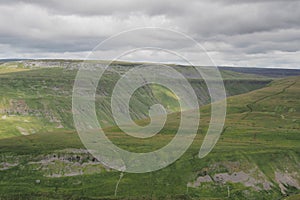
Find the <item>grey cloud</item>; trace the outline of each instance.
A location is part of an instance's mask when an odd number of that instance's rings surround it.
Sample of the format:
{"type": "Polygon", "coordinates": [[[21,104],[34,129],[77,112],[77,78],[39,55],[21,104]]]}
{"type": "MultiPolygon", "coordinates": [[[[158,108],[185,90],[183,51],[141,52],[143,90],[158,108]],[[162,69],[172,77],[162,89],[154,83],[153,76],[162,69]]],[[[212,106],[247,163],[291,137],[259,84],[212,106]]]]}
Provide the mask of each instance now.
{"type": "Polygon", "coordinates": [[[233,36],[220,36],[216,41],[221,41],[227,44],[230,44],[232,49],[234,49],[237,51],[242,51],[246,53],[263,53],[269,51],[277,51],[275,50],[281,51],[294,52],[299,50],[300,38],[300,29],[287,29],[283,30],[268,32],[263,32],[233,36]]]}
{"type": "MultiPolygon", "coordinates": [[[[7,47],[7,52],[0,54],[0,56],[7,56],[11,50],[11,55],[42,56],[55,56],[60,55],[78,57],[80,53],[90,51],[100,42],[112,35],[125,30],[146,26],[153,26],[174,29],[192,36],[211,52],[220,65],[225,64],[236,64],[271,65],[270,59],[274,54],[284,57],[280,60],[273,60],[274,65],[282,64],[282,66],[291,65],[296,66],[299,61],[300,41],[300,2],[295,0],[288,1],[284,0],[222,0],[210,1],[206,0],[200,1],[192,0],[188,1],[170,0],[163,1],[159,0],[147,1],[135,0],[113,1],[102,1],[68,0],[64,1],[54,0],[45,1],[35,0],[28,1],[22,0],[11,1],[7,0],[0,0],[0,38],[1,50],[7,47]]],[[[174,50],[184,49],[188,51],[191,45],[170,35],[158,34],[156,35],[133,35],[125,41],[117,41],[113,44],[102,49],[105,56],[110,56],[126,46],[143,45],[151,44],[155,46],[159,46],[174,50]]],[[[145,54],[136,54],[140,56],[144,55],[148,58],[145,54]]],[[[164,55],[164,60],[168,59],[164,55]]]]}
{"type": "Polygon", "coordinates": [[[190,9],[194,10],[188,15],[183,18],[178,16],[178,21],[185,27],[191,31],[201,34],[204,36],[219,35],[236,35],[270,31],[291,28],[300,28],[300,14],[298,11],[300,7],[300,1],[290,2],[281,1],[283,2],[253,4],[233,4],[225,5],[214,3],[199,3],[199,5],[190,9]]]}
{"type": "Polygon", "coordinates": [[[128,15],[128,13],[134,12],[145,13],[151,15],[159,15],[169,13],[169,14],[176,13],[178,14],[181,13],[186,3],[182,1],[178,0],[167,0],[163,1],[159,0],[146,1],[136,0],[121,0],[123,1],[115,0],[106,1],[92,0],[87,1],[85,0],[63,0],[65,1],[57,0],[50,0],[46,1],[34,0],[29,1],[23,0],[10,1],[8,0],[2,0],[1,3],[13,5],[18,4],[29,4],[38,6],[42,8],[46,8],[50,12],[57,14],[70,15],[70,14],[86,16],[97,15],[128,15]]]}

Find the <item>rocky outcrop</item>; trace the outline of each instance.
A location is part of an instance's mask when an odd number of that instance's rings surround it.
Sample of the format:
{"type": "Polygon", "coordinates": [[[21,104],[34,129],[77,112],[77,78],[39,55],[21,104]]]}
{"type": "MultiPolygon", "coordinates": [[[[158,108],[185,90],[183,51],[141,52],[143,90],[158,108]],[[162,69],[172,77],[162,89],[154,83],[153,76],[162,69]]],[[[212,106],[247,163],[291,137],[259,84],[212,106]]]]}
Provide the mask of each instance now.
{"type": "MultiPolygon", "coordinates": [[[[280,188],[282,194],[286,195],[289,186],[300,190],[299,178],[300,178],[297,172],[289,172],[287,171],[283,172],[278,169],[275,169],[274,174],[274,179],[268,177],[256,166],[252,165],[252,168],[248,168],[247,171],[243,171],[243,166],[238,162],[225,162],[223,163],[214,163],[209,167],[205,168],[198,173],[202,174],[198,176],[195,181],[188,182],[187,187],[200,187],[204,184],[209,183],[224,185],[228,183],[240,183],[247,187],[252,188],[257,191],[266,191],[271,190],[275,187],[280,188]],[[213,171],[218,171],[219,169],[226,170],[230,172],[216,173],[210,173],[213,171]],[[221,168],[220,166],[224,167],[226,168],[221,168]]],[[[248,165],[250,166],[249,162],[243,165],[248,165]]]]}
{"type": "Polygon", "coordinates": [[[276,180],[278,184],[282,194],[286,194],[287,188],[289,186],[293,187],[297,189],[300,189],[300,185],[296,178],[295,177],[299,174],[297,173],[291,173],[293,174],[286,172],[285,173],[278,171],[276,171],[275,174],[275,180],[276,180]]]}

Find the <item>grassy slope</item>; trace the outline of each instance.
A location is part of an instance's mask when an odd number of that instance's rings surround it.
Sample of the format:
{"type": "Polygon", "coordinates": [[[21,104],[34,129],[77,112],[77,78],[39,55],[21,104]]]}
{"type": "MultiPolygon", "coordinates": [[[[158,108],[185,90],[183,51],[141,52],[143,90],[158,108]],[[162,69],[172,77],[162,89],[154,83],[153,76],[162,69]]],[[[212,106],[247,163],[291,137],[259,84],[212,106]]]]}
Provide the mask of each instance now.
{"type": "MultiPolygon", "coordinates": [[[[126,174],[120,183],[117,195],[118,198],[139,199],[189,199],[193,198],[208,199],[223,199],[227,197],[227,187],[231,187],[231,199],[279,199],[283,197],[274,178],[274,170],[299,173],[300,150],[299,145],[300,136],[299,132],[300,108],[299,100],[300,88],[300,77],[287,78],[270,83],[268,87],[242,95],[228,98],[228,114],[225,129],[216,147],[208,156],[200,160],[197,156],[209,118],[209,106],[202,107],[202,124],[197,137],[190,149],[177,161],[168,167],[159,171],[143,174],[126,174]],[[212,176],[217,173],[224,172],[246,171],[254,167],[258,168],[274,185],[271,191],[256,191],[241,184],[225,183],[227,184],[208,183],[196,188],[187,188],[187,183],[196,179],[199,175],[206,173],[212,176]],[[241,163],[236,167],[227,168],[225,164],[236,162],[241,163]]],[[[65,131],[37,134],[0,140],[0,150],[3,160],[7,160],[9,156],[19,159],[21,164],[10,169],[0,172],[0,193],[2,197],[23,198],[35,197],[40,199],[49,198],[57,199],[61,198],[68,199],[83,199],[106,198],[113,199],[116,184],[120,174],[114,171],[80,176],[56,178],[46,178],[41,171],[35,171],[27,164],[40,155],[45,155],[59,149],[83,147],[82,146],[75,132],[65,131]],[[37,179],[42,181],[39,184],[35,183],[37,179]]],[[[116,129],[110,129],[108,135],[115,143],[126,149],[139,152],[144,152],[159,148],[171,140],[179,118],[175,115],[169,117],[167,125],[160,134],[152,139],[141,141],[125,136],[116,129]]],[[[288,194],[299,193],[295,188],[289,188],[288,194]]]]}
{"type": "MultiPolygon", "coordinates": [[[[39,132],[66,130],[73,130],[73,121],[71,111],[71,98],[74,79],[76,75],[76,70],[68,70],[61,68],[50,68],[24,67],[22,63],[18,62],[6,63],[0,66],[0,94],[0,138],[6,138],[39,132]]],[[[132,102],[133,113],[132,115],[134,119],[139,119],[146,118],[148,114],[148,107],[154,103],[161,102],[168,107],[169,111],[178,111],[178,106],[176,98],[172,93],[163,87],[153,85],[140,88],[132,102]]],[[[239,94],[263,87],[271,80],[268,78],[228,71],[222,71],[227,93],[230,96],[239,94]]],[[[104,126],[108,126],[112,124],[112,119],[110,116],[110,98],[106,96],[111,93],[110,87],[119,79],[118,74],[109,71],[99,84],[100,86],[97,98],[98,116],[101,116],[100,122],[104,126]]],[[[209,103],[209,96],[205,88],[205,83],[201,80],[191,79],[192,84],[202,104],[209,103]]],[[[190,67],[182,66],[174,66],[177,70],[185,73],[188,77],[193,75],[193,71],[190,67]]],[[[133,66],[129,63],[122,63],[123,67],[116,67],[116,70],[123,71],[133,66]]]]}

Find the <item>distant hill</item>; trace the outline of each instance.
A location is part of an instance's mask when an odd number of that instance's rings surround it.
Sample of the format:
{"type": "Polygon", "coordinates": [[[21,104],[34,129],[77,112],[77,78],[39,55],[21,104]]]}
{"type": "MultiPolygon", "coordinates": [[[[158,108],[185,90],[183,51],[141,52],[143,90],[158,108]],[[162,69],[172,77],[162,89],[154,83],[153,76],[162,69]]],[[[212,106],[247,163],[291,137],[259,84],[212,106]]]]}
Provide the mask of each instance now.
{"type": "Polygon", "coordinates": [[[222,70],[227,70],[242,73],[253,74],[263,76],[272,77],[279,78],[277,77],[295,76],[299,76],[300,74],[300,69],[287,69],[269,68],[258,68],[240,67],[224,67],[220,66],[219,68],[222,70]]]}
{"type": "Polygon", "coordinates": [[[26,60],[31,60],[29,59],[15,58],[7,58],[5,59],[0,59],[0,63],[9,62],[19,61],[26,60]]]}

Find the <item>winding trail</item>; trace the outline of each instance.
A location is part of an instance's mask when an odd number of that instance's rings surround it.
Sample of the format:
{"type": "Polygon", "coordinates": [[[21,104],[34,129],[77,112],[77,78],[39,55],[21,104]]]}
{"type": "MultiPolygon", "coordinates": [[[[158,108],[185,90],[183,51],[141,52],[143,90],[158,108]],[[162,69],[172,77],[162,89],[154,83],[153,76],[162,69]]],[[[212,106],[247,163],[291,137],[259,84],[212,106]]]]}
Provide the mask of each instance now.
{"type": "Polygon", "coordinates": [[[124,174],[122,171],[116,185],[115,190],[114,196],[116,197],[117,196],[117,192],[119,184],[121,180],[124,175],[124,174]]]}
{"type": "Polygon", "coordinates": [[[276,96],[284,93],[288,89],[297,83],[296,82],[295,80],[293,83],[288,85],[284,87],[281,91],[274,94],[268,95],[258,99],[251,103],[246,105],[246,106],[249,110],[244,117],[241,118],[241,120],[242,120],[246,119],[249,115],[250,114],[253,112],[253,106],[259,102],[260,102],[268,98],[276,96]]]}
{"type": "MultiPolygon", "coordinates": [[[[245,114],[246,115],[239,120],[240,121],[246,119],[253,111],[253,106],[258,103],[268,98],[276,96],[281,94],[285,92],[287,92],[285,91],[291,87],[296,84],[296,81],[294,81],[294,82],[286,86],[279,92],[269,95],[263,97],[258,99],[253,102],[246,105],[246,107],[250,110],[245,114]]],[[[231,126],[226,126],[223,130],[221,134],[222,134],[229,128],[233,126],[231,126]]]]}

